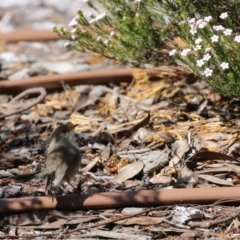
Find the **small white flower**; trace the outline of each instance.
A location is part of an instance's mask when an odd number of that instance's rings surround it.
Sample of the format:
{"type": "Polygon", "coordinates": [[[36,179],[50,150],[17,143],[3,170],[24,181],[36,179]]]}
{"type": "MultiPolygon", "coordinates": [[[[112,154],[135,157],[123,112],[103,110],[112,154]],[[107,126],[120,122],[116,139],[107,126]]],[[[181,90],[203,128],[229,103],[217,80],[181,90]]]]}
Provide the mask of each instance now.
{"type": "Polygon", "coordinates": [[[229,63],[223,62],[220,64],[220,67],[224,70],[229,68],[229,63]]]}
{"type": "Polygon", "coordinates": [[[192,49],[187,49],[189,48],[182,50],[181,54],[180,52],[181,56],[187,56],[187,55],[191,50],[192,49]]]}
{"type": "Polygon", "coordinates": [[[205,52],[210,52],[211,50],[211,48],[207,48],[206,47],[205,52]]]}
{"type": "Polygon", "coordinates": [[[198,67],[202,67],[204,64],[204,60],[202,58],[201,60],[197,60],[197,65],[198,67]]]}
{"type": "Polygon", "coordinates": [[[106,15],[107,14],[103,13],[99,15],[93,19],[90,20],[89,23],[92,23],[97,21],[105,17],[106,15]]]}
{"type": "Polygon", "coordinates": [[[193,35],[197,33],[197,31],[196,27],[193,27],[190,29],[190,33],[193,35]]]}
{"type": "Polygon", "coordinates": [[[121,8],[117,7],[115,8],[115,12],[117,12],[121,11],[121,8]]]}
{"type": "Polygon", "coordinates": [[[223,31],[225,28],[221,25],[214,25],[213,28],[215,31],[223,31]]]}
{"type": "Polygon", "coordinates": [[[66,47],[70,46],[70,42],[66,42],[64,45],[64,47],[66,47]]]}
{"type": "Polygon", "coordinates": [[[114,36],[115,33],[113,32],[115,31],[111,31],[110,34],[110,36],[114,36]]]}
{"type": "Polygon", "coordinates": [[[98,36],[96,39],[96,41],[100,41],[101,40],[101,36],[98,36]]]}
{"type": "Polygon", "coordinates": [[[219,36],[215,35],[214,35],[211,37],[211,41],[214,42],[218,42],[219,36]]]}
{"type": "Polygon", "coordinates": [[[212,75],[213,70],[209,68],[206,68],[203,73],[204,73],[205,76],[208,77],[212,75]]]}
{"type": "Polygon", "coordinates": [[[102,42],[106,45],[108,45],[109,41],[110,40],[106,39],[102,42]]]}
{"type": "Polygon", "coordinates": [[[75,28],[71,30],[72,35],[73,34],[76,33],[77,29],[78,28],[75,28]]]}
{"type": "Polygon", "coordinates": [[[76,15],[76,17],[72,19],[69,23],[70,28],[71,27],[76,27],[74,26],[78,25],[77,18],[78,18],[76,15]]]}
{"type": "Polygon", "coordinates": [[[203,28],[207,25],[207,22],[202,21],[198,26],[198,27],[202,29],[203,28]]]}
{"type": "Polygon", "coordinates": [[[210,16],[208,16],[204,18],[204,21],[208,22],[213,18],[210,16]]]}
{"type": "Polygon", "coordinates": [[[235,35],[234,41],[238,43],[240,43],[240,35],[236,36],[235,35]]]}
{"type": "Polygon", "coordinates": [[[195,45],[197,46],[193,49],[196,51],[197,50],[199,50],[203,47],[200,45],[195,45]]]}
{"type": "Polygon", "coordinates": [[[196,22],[196,24],[197,26],[203,22],[203,19],[198,19],[196,22]]]}
{"type": "Polygon", "coordinates": [[[139,11],[138,13],[137,11],[135,14],[135,17],[139,17],[140,15],[139,11]]]}
{"type": "Polygon", "coordinates": [[[228,17],[228,13],[227,12],[225,12],[223,13],[219,16],[221,19],[224,19],[228,17]]]}
{"type": "Polygon", "coordinates": [[[201,38],[197,38],[195,41],[195,44],[200,44],[203,40],[201,38]]]}
{"type": "Polygon", "coordinates": [[[77,36],[78,35],[72,35],[71,38],[72,40],[76,40],[77,36]]]}
{"type": "Polygon", "coordinates": [[[224,35],[228,36],[232,34],[232,29],[226,29],[224,32],[223,31],[224,35]]]}
{"type": "Polygon", "coordinates": [[[203,59],[204,61],[208,61],[211,57],[209,54],[205,54],[203,57],[203,59]]]}
{"type": "Polygon", "coordinates": [[[197,21],[196,20],[195,18],[191,18],[188,22],[191,24],[193,24],[197,21]]]}
{"type": "Polygon", "coordinates": [[[169,56],[174,56],[176,54],[177,50],[175,49],[174,49],[169,52],[169,56]]]}
{"type": "Polygon", "coordinates": [[[56,26],[56,24],[53,24],[49,27],[52,29],[54,29],[56,26]]]}

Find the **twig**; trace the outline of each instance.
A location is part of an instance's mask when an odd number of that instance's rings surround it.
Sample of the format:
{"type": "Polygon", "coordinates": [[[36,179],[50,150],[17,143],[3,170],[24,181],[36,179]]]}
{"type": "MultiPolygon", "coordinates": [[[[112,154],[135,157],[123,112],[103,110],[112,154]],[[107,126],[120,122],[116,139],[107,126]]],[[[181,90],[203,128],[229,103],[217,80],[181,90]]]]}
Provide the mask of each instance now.
{"type": "Polygon", "coordinates": [[[66,233],[69,228],[69,226],[67,226],[67,227],[63,229],[64,230],[60,232],[60,234],[55,238],[58,239],[62,238],[65,233],[66,233]]]}
{"type": "Polygon", "coordinates": [[[190,229],[190,227],[189,226],[185,226],[183,225],[174,223],[165,219],[163,220],[164,222],[179,228],[182,229],[190,229]]]}
{"type": "Polygon", "coordinates": [[[238,131],[237,130],[237,134],[236,138],[231,142],[233,143],[231,143],[224,149],[223,153],[226,154],[227,154],[227,153],[231,146],[233,146],[239,139],[240,132],[238,131]]]}
{"type": "Polygon", "coordinates": [[[125,216],[114,219],[110,219],[101,221],[92,225],[84,227],[78,227],[75,229],[68,232],[70,233],[80,230],[85,230],[91,228],[93,228],[108,224],[123,220],[128,219],[133,217],[138,216],[142,214],[148,213],[152,211],[159,210],[163,208],[166,208],[166,206],[162,206],[158,207],[150,209],[145,210],[139,213],[132,214],[125,216]]]}
{"type": "Polygon", "coordinates": [[[96,176],[94,173],[90,172],[80,171],[82,170],[78,171],[82,173],[82,175],[86,176],[87,175],[88,175],[94,179],[96,181],[109,181],[115,177],[111,176],[96,176]]]}
{"type": "Polygon", "coordinates": [[[233,216],[230,216],[223,218],[211,221],[197,222],[190,221],[188,224],[190,227],[195,227],[193,228],[197,227],[204,228],[209,228],[215,225],[221,224],[233,219],[237,217],[238,216],[240,212],[238,212],[233,214],[231,215],[233,216]]]}
{"type": "Polygon", "coordinates": [[[135,150],[131,150],[125,151],[117,152],[117,156],[131,154],[138,154],[148,152],[152,150],[148,148],[144,148],[146,149],[135,150]]]}
{"type": "Polygon", "coordinates": [[[18,109],[6,114],[0,115],[0,120],[4,119],[6,117],[14,115],[24,111],[28,109],[29,109],[37,104],[43,100],[44,100],[45,97],[47,93],[45,89],[41,87],[37,88],[31,88],[24,91],[12,99],[9,103],[13,103],[27,95],[32,94],[39,93],[39,96],[36,98],[29,104],[25,106],[20,109],[18,109]]]}
{"type": "Polygon", "coordinates": [[[80,170],[80,172],[88,172],[96,165],[99,160],[100,162],[100,158],[98,157],[97,157],[92,161],[85,167],[80,170]]]}

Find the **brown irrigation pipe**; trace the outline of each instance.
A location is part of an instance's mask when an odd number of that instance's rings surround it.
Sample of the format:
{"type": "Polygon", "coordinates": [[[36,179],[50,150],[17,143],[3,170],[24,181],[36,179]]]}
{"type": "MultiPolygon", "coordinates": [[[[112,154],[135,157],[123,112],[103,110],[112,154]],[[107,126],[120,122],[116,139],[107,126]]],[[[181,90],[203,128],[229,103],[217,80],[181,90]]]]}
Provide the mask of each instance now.
{"type": "Polygon", "coordinates": [[[70,86],[84,84],[102,84],[111,82],[130,81],[132,78],[132,69],[116,69],[106,70],[102,69],[104,70],[99,70],[82,72],[65,74],[60,74],[43,76],[33,77],[25,79],[22,79],[18,81],[12,81],[6,80],[0,81],[0,93],[15,92],[19,92],[24,90],[28,88],[39,87],[43,87],[49,90],[57,89],[62,87],[62,82],[70,86]]]}
{"type": "MultiPolygon", "coordinates": [[[[12,81],[6,80],[0,81],[0,93],[6,93],[19,92],[25,90],[29,88],[38,87],[43,87],[48,90],[58,89],[62,87],[61,82],[65,81],[64,82],[69,85],[88,84],[102,84],[111,82],[130,81],[132,80],[132,71],[134,70],[127,68],[129,69],[105,69],[101,70],[84,72],[65,74],[60,75],[42,76],[34,77],[17,81],[12,81]]],[[[0,32],[0,41],[16,42],[19,41],[45,41],[61,39],[58,35],[50,30],[20,29],[12,32],[6,33],[0,32]]],[[[189,76],[184,70],[179,67],[160,66],[158,68],[158,72],[168,72],[175,73],[180,75],[189,76]]],[[[153,73],[156,74],[156,70],[148,70],[149,74],[153,73]]]]}
{"type": "Polygon", "coordinates": [[[0,32],[0,41],[14,42],[23,41],[46,41],[62,39],[58,36],[58,34],[50,30],[43,30],[25,29],[20,29],[18,30],[17,30],[9,32],[0,32]]]}
{"type": "MultiPolygon", "coordinates": [[[[117,68],[115,69],[105,69],[66,74],[61,74],[33,77],[25,79],[22,79],[18,81],[12,81],[6,80],[0,81],[0,93],[5,93],[20,92],[26,89],[36,87],[43,87],[48,90],[58,89],[62,87],[62,82],[70,86],[84,84],[103,84],[112,82],[114,83],[127,81],[131,81],[133,78],[133,69],[129,68],[117,68]]],[[[162,72],[172,72],[186,74],[177,67],[161,66],[154,70],[145,70],[150,74],[155,75],[162,72]]]]}
{"type": "Polygon", "coordinates": [[[0,201],[0,212],[11,212],[28,211],[48,209],[56,209],[60,210],[64,209],[73,210],[96,209],[116,208],[127,207],[144,207],[164,205],[175,204],[206,204],[217,202],[215,201],[230,199],[238,203],[240,202],[240,187],[224,187],[222,188],[209,188],[187,189],[152,190],[145,190],[126,192],[113,192],[84,195],[75,195],[57,196],[53,198],[49,196],[43,197],[32,197],[24,198],[2,199],[0,201]]]}

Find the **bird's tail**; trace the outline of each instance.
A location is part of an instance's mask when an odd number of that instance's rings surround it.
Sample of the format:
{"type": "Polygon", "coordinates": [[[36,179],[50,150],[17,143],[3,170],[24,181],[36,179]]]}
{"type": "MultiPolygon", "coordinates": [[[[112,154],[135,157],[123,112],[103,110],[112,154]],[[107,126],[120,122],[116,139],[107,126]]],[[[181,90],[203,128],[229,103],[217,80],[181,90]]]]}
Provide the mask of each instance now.
{"type": "Polygon", "coordinates": [[[38,174],[42,171],[40,170],[38,171],[37,171],[29,173],[18,175],[17,175],[12,178],[16,181],[14,182],[24,182],[29,181],[35,178],[41,176],[38,174]]]}

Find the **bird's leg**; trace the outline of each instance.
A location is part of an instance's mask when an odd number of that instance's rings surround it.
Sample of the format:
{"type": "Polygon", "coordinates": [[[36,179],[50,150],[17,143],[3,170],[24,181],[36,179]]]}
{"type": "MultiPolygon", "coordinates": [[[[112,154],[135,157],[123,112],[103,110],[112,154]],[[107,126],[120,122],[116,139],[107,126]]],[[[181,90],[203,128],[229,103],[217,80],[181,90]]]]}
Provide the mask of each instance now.
{"type": "Polygon", "coordinates": [[[80,180],[77,186],[77,190],[81,192],[82,192],[82,183],[83,181],[81,177],[80,180]]]}
{"type": "Polygon", "coordinates": [[[76,188],[78,192],[78,197],[77,195],[78,199],[80,195],[82,191],[81,192],[82,188],[82,178],[80,178],[80,181],[78,183],[77,188],[76,188]]]}
{"type": "Polygon", "coordinates": [[[50,195],[52,198],[52,202],[53,200],[54,194],[52,190],[52,181],[49,177],[48,175],[45,179],[45,186],[46,184],[45,191],[45,195],[50,195]]]}
{"type": "Polygon", "coordinates": [[[49,191],[51,198],[52,196],[52,200],[53,202],[53,198],[55,194],[53,193],[52,188],[52,181],[50,179],[50,187],[49,191]]]}

